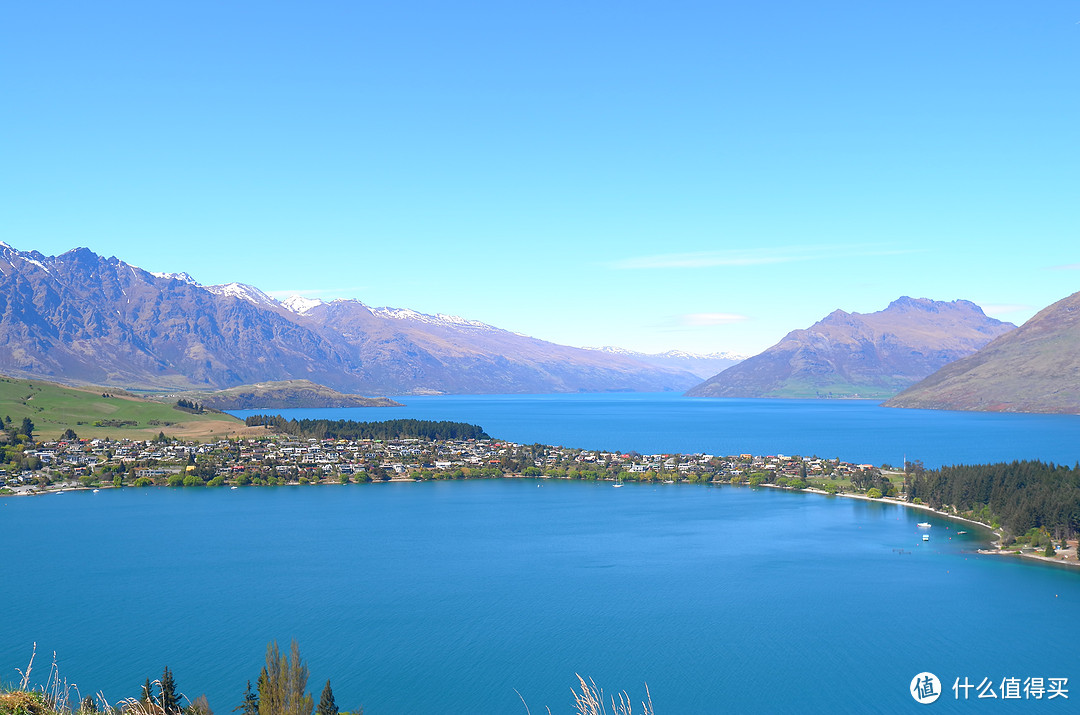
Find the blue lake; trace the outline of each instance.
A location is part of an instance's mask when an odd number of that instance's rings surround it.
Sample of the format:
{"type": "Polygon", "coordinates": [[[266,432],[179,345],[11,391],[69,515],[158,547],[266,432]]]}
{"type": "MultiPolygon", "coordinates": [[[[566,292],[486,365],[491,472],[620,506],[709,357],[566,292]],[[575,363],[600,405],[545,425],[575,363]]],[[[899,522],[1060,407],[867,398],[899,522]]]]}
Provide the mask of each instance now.
{"type": "MultiPolygon", "coordinates": [[[[905,711],[915,706],[906,689],[915,673],[933,671],[950,687],[956,678],[1069,677],[1080,683],[1073,653],[1080,636],[1080,573],[976,553],[979,530],[932,518],[932,541],[922,542],[916,523],[926,516],[898,506],[764,489],[686,485],[627,485],[521,480],[272,488],[107,490],[0,500],[0,538],[5,545],[1,658],[8,683],[38,642],[37,674],[44,677],[51,650],[58,652],[61,674],[87,691],[102,690],[111,701],[138,694],[139,684],[168,665],[189,697],[205,692],[216,713],[238,705],[246,680],[257,676],[268,641],[297,639],[310,666],[314,695],[331,678],[340,707],[374,713],[524,713],[516,688],[534,712],[569,712],[574,672],[642,698],[647,682],[658,713],[905,711]]],[[[965,712],[965,703],[942,700],[934,707],[965,712]]],[[[1031,712],[1045,712],[1050,702],[1031,702],[1031,712]]]]}
{"type": "MultiPolygon", "coordinates": [[[[608,692],[624,689],[640,701],[647,683],[659,714],[728,712],[907,712],[920,707],[908,693],[910,680],[923,670],[937,674],[946,690],[935,711],[1064,712],[1074,710],[1080,689],[1066,700],[954,700],[955,679],[1001,684],[1003,678],[1066,678],[1080,688],[1074,650],[1080,636],[1080,571],[976,553],[985,531],[933,517],[930,542],[920,540],[925,513],[887,504],[747,487],[597,483],[512,479],[506,480],[226,489],[125,489],[0,499],[0,541],[5,547],[0,583],[0,680],[14,682],[38,642],[34,681],[42,682],[56,650],[62,677],[113,701],[138,694],[141,682],[169,665],[187,696],[206,694],[219,715],[239,704],[246,681],[257,677],[268,641],[297,639],[310,668],[314,696],[330,678],[340,707],[367,713],[526,713],[571,711],[575,672],[592,678],[608,692]]],[[[408,409],[322,412],[361,419],[404,417],[469,420],[506,439],[642,451],[819,453],[859,461],[901,461],[888,455],[900,445],[919,443],[906,454],[930,463],[1036,457],[1073,462],[1075,418],[895,411],[855,402],[798,403],[687,402],[667,396],[409,398],[408,409]],[[937,428],[918,425],[920,416],[940,421],[937,428]],[[903,439],[895,420],[911,421],[903,439]]]]}
{"type": "MultiPolygon", "coordinates": [[[[638,453],[784,454],[815,455],[859,463],[902,465],[904,459],[921,459],[927,467],[1031,459],[1067,464],[1080,463],[1080,416],[982,413],[882,408],[873,400],[781,400],[686,398],[674,393],[640,394],[409,396],[395,398],[407,406],[395,408],[303,409],[272,411],[290,418],[352,419],[360,421],[405,418],[462,421],[480,425],[492,436],[521,443],[537,443],[638,453]]],[[[233,412],[240,418],[263,411],[249,410],[233,412]]]]}

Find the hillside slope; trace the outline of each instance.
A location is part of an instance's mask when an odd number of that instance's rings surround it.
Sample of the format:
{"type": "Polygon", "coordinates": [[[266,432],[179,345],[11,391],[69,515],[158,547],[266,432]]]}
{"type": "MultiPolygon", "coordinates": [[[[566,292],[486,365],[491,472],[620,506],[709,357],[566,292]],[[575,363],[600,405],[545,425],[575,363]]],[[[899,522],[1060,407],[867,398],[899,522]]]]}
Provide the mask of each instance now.
{"type": "Polygon", "coordinates": [[[998,338],[972,355],[948,365],[886,402],[888,407],[1020,412],[1080,413],[1080,291],[1042,310],[1019,328],[998,338]]]}

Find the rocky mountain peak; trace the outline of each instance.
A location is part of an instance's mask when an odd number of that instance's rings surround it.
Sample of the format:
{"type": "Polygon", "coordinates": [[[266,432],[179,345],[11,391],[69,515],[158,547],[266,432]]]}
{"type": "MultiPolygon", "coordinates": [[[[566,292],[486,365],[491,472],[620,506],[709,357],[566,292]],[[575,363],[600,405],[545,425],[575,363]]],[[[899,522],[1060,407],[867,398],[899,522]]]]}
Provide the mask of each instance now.
{"type": "Polygon", "coordinates": [[[4,243],[0,254],[0,374],[111,386],[200,389],[304,378],[344,392],[369,394],[644,391],[681,391],[695,383],[695,376],[682,369],[651,366],[635,360],[553,344],[455,316],[423,314],[406,309],[370,309],[358,301],[324,301],[294,296],[279,303],[253,286],[233,282],[203,288],[185,273],[150,273],[114,257],[104,258],[82,247],[56,257],[18,251],[4,243]]]}
{"type": "Polygon", "coordinates": [[[837,310],[806,329],[792,331],[783,340],[759,355],[748,359],[714,376],[688,393],[693,396],[736,397],[802,397],[833,396],[888,397],[911,385],[949,363],[974,352],[994,338],[1016,327],[985,316],[979,308],[968,301],[941,302],[904,296],[891,302],[885,310],[864,314],[837,310]]]}

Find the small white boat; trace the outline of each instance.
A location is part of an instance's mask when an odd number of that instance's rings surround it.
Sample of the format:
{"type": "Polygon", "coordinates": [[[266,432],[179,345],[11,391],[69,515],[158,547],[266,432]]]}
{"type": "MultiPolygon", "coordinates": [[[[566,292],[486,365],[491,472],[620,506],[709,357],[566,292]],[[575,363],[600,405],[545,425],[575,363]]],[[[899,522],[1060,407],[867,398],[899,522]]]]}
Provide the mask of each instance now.
{"type": "Polygon", "coordinates": [[[92,493],[99,493],[100,489],[95,488],[95,489],[92,490],[92,493]]]}
{"type": "Polygon", "coordinates": [[[968,533],[967,531],[963,530],[957,532],[958,535],[962,535],[968,533]]]}
{"type": "Polygon", "coordinates": [[[930,540],[930,536],[927,534],[923,534],[922,539],[925,542],[930,540]]]}
{"type": "Polygon", "coordinates": [[[919,522],[921,523],[917,523],[917,526],[921,528],[931,528],[932,525],[928,522],[919,522]]]}
{"type": "Polygon", "coordinates": [[[238,489],[238,487],[236,486],[232,486],[231,489],[234,490],[238,489]]]}

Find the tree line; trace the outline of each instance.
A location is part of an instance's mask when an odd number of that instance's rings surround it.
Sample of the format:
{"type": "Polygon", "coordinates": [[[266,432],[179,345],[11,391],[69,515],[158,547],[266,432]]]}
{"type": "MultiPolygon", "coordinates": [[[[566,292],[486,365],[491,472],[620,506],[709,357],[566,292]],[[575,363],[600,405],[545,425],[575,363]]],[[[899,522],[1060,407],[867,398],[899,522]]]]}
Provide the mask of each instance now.
{"type": "Polygon", "coordinates": [[[460,422],[399,419],[377,422],[360,422],[349,420],[305,419],[286,419],[280,415],[255,415],[245,418],[246,426],[266,426],[283,433],[304,438],[360,440],[365,439],[382,440],[405,439],[447,440],[490,439],[489,435],[479,426],[460,422]]]}
{"type": "Polygon", "coordinates": [[[182,411],[194,414],[204,414],[206,411],[203,405],[198,402],[182,398],[177,400],[174,408],[182,411]]]}
{"type": "Polygon", "coordinates": [[[1069,538],[1080,532],[1080,464],[1074,467],[1036,461],[1014,461],[1010,463],[948,466],[908,476],[906,480],[906,495],[908,500],[927,504],[936,509],[950,506],[962,513],[970,512],[973,516],[994,526],[1001,526],[1011,535],[1023,534],[1032,529],[1043,529],[1060,539],[1069,538]]]}

